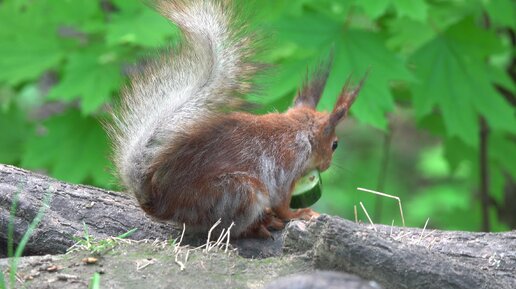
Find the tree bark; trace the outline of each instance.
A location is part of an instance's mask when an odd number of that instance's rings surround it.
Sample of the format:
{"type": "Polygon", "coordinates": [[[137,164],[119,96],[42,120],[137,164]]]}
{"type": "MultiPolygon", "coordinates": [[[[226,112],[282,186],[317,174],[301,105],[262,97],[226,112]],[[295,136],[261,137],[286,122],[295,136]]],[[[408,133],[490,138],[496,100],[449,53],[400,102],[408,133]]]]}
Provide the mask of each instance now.
{"type": "MultiPolygon", "coordinates": [[[[7,227],[11,218],[10,213],[11,204],[18,194],[18,206],[14,218],[14,245],[18,244],[29,225],[36,215],[43,202],[46,193],[51,193],[51,201],[40,224],[34,232],[25,249],[25,255],[34,255],[57,254],[65,253],[76,241],[73,237],[81,237],[84,233],[84,223],[90,236],[100,239],[120,235],[136,227],[137,231],[129,237],[134,240],[151,239],[167,240],[179,237],[182,232],[182,226],[158,221],[149,217],[140,209],[136,200],[133,196],[126,193],[115,192],[88,186],[65,183],[43,175],[38,174],[12,166],[0,164],[0,252],[0,256],[6,256],[6,251],[2,252],[7,246],[7,227]]],[[[266,257],[279,255],[282,249],[281,232],[273,232],[274,240],[258,240],[254,239],[236,240],[233,244],[239,248],[239,254],[246,257],[266,257]]],[[[186,235],[182,243],[197,246],[206,241],[206,235],[186,235]]]]}
{"type": "Polygon", "coordinates": [[[138,240],[158,238],[162,240],[180,235],[180,231],[171,225],[151,220],[138,206],[134,198],[130,195],[87,186],[70,184],[8,165],[0,165],[0,229],[0,245],[5,249],[7,242],[7,228],[10,218],[10,209],[15,196],[18,195],[18,206],[14,218],[14,242],[17,244],[36,215],[43,202],[46,193],[51,193],[51,200],[43,218],[27,245],[25,251],[27,255],[38,255],[63,253],[76,242],[72,237],[82,236],[85,223],[90,235],[99,238],[103,238],[120,235],[134,228],[139,228],[130,238],[138,240]]]}
{"type": "Polygon", "coordinates": [[[286,253],[305,254],[313,260],[316,269],[343,271],[358,275],[365,279],[375,280],[387,288],[439,289],[444,288],[516,288],[516,231],[501,233],[482,233],[442,231],[422,232],[422,229],[393,227],[385,226],[375,226],[376,231],[372,228],[342,219],[323,215],[314,221],[307,223],[297,221],[290,223],[286,231],[285,248],[286,253]]]}

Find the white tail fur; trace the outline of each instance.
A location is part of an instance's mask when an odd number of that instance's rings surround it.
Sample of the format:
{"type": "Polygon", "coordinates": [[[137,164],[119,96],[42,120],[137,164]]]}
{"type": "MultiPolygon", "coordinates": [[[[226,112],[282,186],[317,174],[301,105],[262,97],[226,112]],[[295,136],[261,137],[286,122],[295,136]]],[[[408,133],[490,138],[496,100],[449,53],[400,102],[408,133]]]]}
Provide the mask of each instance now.
{"type": "Polygon", "coordinates": [[[191,123],[200,123],[222,107],[233,106],[238,102],[238,95],[248,92],[250,85],[248,81],[256,69],[248,60],[250,54],[250,38],[244,35],[242,25],[238,25],[233,9],[220,0],[213,1],[195,0],[159,0],[156,4],[159,11],[181,29],[184,39],[180,47],[162,55],[145,67],[141,73],[131,76],[130,86],[125,89],[119,110],[113,114],[114,122],[109,128],[114,145],[114,158],[120,178],[127,189],[135,193],[138,198],[146,198],[138,195],[146,172],[151,162],[165,146],[170,145],[179,134],[188,130],[191,123]]]}

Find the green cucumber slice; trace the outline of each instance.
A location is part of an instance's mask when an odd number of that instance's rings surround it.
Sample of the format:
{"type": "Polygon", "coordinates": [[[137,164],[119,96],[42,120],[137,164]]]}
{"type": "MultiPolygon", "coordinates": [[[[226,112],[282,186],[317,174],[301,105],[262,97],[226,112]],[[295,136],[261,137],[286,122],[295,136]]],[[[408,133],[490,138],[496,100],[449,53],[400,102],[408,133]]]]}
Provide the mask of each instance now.
{"type": "Polygon", "coordinates": [[[296,183],[294,187],[290,203],[290,207],[294,209],[301,208],[305,208],[310,206],[317,202],[320,199],[322,191],[322,183],[319,171],[317,170],[313,170],[306,175],[300,178],[296,183]]]}

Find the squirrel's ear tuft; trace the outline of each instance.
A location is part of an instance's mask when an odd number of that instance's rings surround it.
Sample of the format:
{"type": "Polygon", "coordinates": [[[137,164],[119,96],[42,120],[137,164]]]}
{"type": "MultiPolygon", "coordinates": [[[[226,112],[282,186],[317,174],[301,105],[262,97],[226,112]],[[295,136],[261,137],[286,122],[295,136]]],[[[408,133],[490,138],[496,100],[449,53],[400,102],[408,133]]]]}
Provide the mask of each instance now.
{"type": "Polygon", "coordinates": [[[369,72],[368,70],[365,75],[361,80],[357,86],[353,88],[350,87],[350,82],[351,76],[347,79],[345,84],[342,89],[334,108],[329,117],[329,122],[327,127],[325,131],[329,133],[334,130],[337,125],[347,114],[351,106],[354,102],[360,91],[364,83],[368,76],[369,72]]]}
{"type": "Polygon", "coordinates": [[[315,109],[321,97],[328,78],[330,72],[332,67],[333,59],[333,49],[329,55],[326,61],[322,61],[315,69],[312,73],[307,72],[303,86],[298,91],[294,101],[294,107],[306,106],[315,109]]]}

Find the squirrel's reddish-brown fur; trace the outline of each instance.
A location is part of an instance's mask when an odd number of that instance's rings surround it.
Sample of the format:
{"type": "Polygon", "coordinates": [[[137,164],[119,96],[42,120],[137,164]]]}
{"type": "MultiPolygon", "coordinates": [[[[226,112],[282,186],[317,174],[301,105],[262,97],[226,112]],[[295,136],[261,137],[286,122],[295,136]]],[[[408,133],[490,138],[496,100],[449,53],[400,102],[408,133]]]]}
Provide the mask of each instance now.
{"type": "Polygon", "coordinates": [[[149,214],[157,218],[179,222],[206,232],[219,218],[226,227],[233,221],[232,236],[271,236],[267,227],[282,228],[283,222],[295,218],[309,218],[318,214],[309,209],[290,210],[289,205],[293,187],[296,181],[310,170],[316,169],[323,171],[329,167],[336,144],[335,127],[346,114],[359,91],[361,84],[354,90],[345,85],[331,114],[314,110],[323,92],[330,68],[330,61],[320,65],[300,89],[292,107],[284,113],[273,113],[258,115],[238,111],[239,95],[249,92],[249,80],[257,66],[248,60],[252,53],[252,40],[237,24],[236,15],[227,1],[215,0],[160,0],[158,6],[160,11],[180,27],[184,37],[181,47],[169,55],[164,55],[146,68],[141,75],[132,76],[131,85],[124,91],[121,108],[114,113],[114,123],[109,127],[115,150],[115,162],[123,184],[135,194],[142,208],[149,214]]]}

